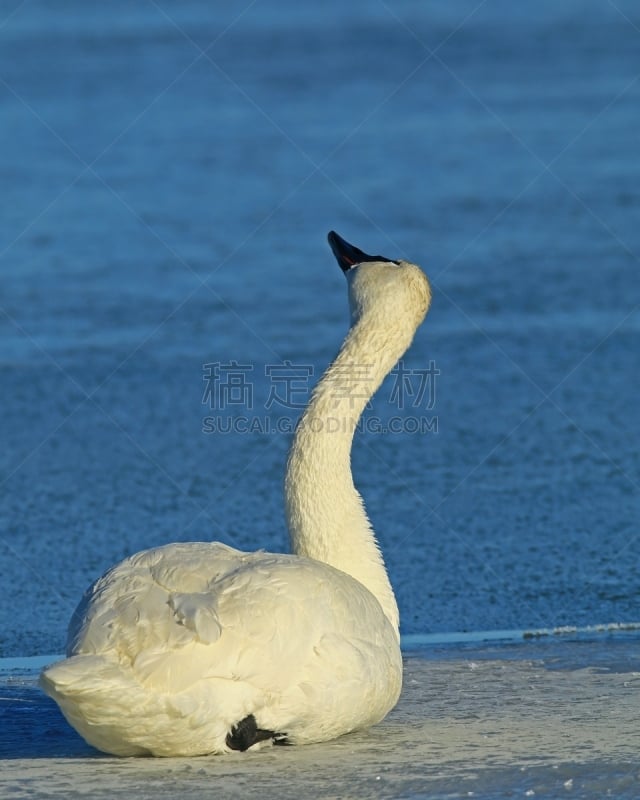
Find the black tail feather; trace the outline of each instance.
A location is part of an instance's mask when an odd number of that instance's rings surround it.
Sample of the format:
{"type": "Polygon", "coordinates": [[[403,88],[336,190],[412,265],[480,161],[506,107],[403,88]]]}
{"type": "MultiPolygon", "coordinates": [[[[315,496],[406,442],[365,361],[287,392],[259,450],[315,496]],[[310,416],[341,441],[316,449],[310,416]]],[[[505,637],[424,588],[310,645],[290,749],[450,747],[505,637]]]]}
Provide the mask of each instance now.
{"type": "Polygon", "coordinates": [[[290,744],[286,737],[286,733],[279,733],[274,731],[258,728],[255,717],[252,713],[233,726],[226,738],[226,744],[231,750],[245,751],[257,743],[271,739],[275,745],[286,745],[290,744]]]}

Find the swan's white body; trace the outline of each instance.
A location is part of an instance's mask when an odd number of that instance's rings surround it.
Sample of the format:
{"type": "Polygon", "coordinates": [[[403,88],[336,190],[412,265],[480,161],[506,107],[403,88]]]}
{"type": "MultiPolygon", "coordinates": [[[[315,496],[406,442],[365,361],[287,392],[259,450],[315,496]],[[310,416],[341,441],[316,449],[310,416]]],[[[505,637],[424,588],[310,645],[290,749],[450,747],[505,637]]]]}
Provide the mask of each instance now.
{"type": "Polygon", "coordinates": [[[380,721],[397,702],[402,680],[397,606],[376,540],[351,477],[350,450],[355,425],[368,399],[409,344],[429,305],[430,293],[425,276],[415,265],[366,256],[333,234],[332,247],[349,281],[353,324],[340,352],[317,387],[293,441],[285,484],[286,510],[294,555],[242,552],[218,543],[174,544],[136,554],[110,570],[86,593],[69,626],[68,658],[44,670],[40,683],[80,734],[98,749],[118,755],[183,756],[226,752],[267,742],[299,744],[326,740],[380,721]],[[238,731],[248,719],[254,725],[240,745],[238,731]]]}

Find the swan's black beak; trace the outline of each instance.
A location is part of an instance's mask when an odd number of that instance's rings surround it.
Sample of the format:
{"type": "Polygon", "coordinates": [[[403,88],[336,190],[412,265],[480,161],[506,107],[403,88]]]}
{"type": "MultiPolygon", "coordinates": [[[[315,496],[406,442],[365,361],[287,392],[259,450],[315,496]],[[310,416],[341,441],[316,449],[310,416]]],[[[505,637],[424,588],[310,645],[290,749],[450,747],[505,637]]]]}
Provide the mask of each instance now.
{"type": "Polygon", "coordinates": [[[334,255],[340,267],[344,273],[348,272],[352,267],[364,262],[387,262],[391,260],[383,256],[377,255],[369,255],[353,245],[349,243],[332,230],[328,235],[328,241],[334,255]]]}

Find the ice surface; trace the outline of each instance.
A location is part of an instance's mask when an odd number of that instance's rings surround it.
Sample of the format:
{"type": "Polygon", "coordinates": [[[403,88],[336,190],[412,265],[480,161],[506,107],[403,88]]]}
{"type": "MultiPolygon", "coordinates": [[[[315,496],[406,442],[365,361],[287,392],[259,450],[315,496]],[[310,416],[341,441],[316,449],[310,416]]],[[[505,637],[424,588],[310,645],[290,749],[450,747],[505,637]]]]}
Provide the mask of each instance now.
{"type": "Polygon", "coordinates": [[[319,745],[195,759],[118,759],[93,752],[66,724],[55,705],[36,688],[34,670],[4,662],[0,676],[0,796],[17,800],[39,798],[239,798],[258,792],[262,798],[447,798],[556,797],[637,799],[640,788],[640,679],[637,638],[613,637],[584,641],[528,641],[517,644],[431,645],[426,654],[407,651],[405,661],[405,687],[398,707],[376,728],[319,745]]]}

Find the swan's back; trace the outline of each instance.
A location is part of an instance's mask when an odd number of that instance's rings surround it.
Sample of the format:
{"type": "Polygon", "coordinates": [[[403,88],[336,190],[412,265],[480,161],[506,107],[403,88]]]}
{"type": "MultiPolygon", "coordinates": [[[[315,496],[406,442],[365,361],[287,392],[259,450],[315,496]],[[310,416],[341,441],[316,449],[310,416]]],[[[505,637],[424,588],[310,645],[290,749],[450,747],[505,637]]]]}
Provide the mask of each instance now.
{"type": "Polygon", "coordinates": [[[139,553],[111,570],[90,589],[75,613],[69,629],[68,659],[44,672],[43,687],[56,700],[71,723],[96,747],[117,754],[187,755],[228,751],[228,734],[243,719],[252,714],[260,727],[295,743],[323,740],[380,721],[397,700],[401,684],[401,661],[395,633],[372,594],[351,577],[321,562],[286,554],[243,553],[221,544],[193,543],[172,545],[139,553]]]}

